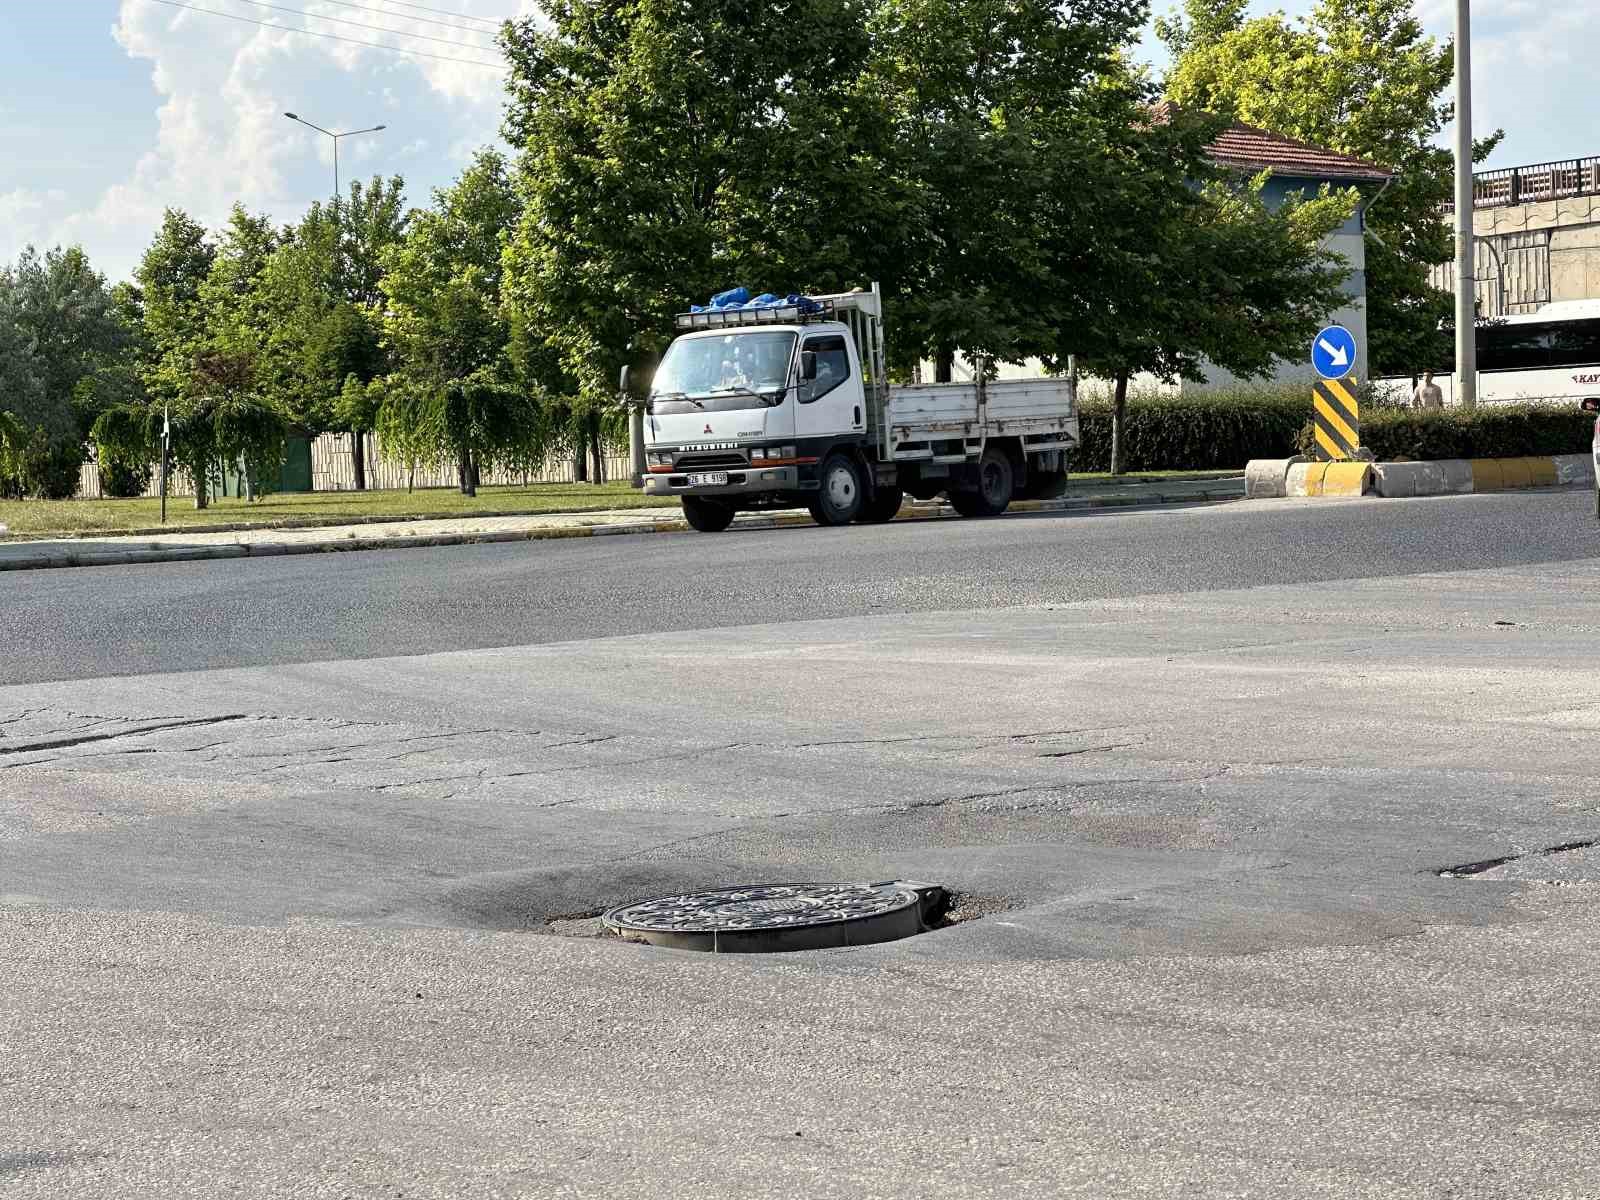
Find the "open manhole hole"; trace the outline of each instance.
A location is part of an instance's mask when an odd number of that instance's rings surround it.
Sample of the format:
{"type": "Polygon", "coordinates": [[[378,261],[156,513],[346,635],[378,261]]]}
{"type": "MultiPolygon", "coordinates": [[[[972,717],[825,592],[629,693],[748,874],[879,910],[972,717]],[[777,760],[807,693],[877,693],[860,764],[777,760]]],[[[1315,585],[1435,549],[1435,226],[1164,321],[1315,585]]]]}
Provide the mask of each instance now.
{"type": "Polygon", "coordinates": [[[874,944],[912,936],[929,927],[948,900],[946,889],[934,884],[899,880],[864,884],[816,883],[760,885],[728,888],[640,901],[614,907],[603,914],[603,925],[609,932],[662,947],[725,953],[767,953],[874,944]]]}

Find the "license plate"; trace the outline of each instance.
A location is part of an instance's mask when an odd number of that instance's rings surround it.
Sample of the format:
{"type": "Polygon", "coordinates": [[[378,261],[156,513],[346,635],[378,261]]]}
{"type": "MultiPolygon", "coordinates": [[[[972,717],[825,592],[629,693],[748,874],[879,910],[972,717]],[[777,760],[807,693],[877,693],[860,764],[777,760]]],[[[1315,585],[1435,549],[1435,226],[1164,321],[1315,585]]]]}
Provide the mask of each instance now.
{"type": "Polygon", "coordinates": [[[726,486],[729,482],[729,474],[724,472],[689,473],[688,480],[690,486],[726,486]]]}

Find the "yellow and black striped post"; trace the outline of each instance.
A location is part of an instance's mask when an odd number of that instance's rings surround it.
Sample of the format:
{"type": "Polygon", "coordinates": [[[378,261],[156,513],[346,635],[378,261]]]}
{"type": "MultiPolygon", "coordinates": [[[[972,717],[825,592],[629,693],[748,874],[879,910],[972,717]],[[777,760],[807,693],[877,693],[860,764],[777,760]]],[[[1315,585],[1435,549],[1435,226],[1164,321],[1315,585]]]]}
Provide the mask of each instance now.
{"type": "Polygon", "coordinates": [[[1360,442],[1359,409],[1353,376],[1340,380],[1317,380],[1314,385],[1314,428],[1317,456],[1320,461],[1343,461],[1355,458],[1360,442]]]}

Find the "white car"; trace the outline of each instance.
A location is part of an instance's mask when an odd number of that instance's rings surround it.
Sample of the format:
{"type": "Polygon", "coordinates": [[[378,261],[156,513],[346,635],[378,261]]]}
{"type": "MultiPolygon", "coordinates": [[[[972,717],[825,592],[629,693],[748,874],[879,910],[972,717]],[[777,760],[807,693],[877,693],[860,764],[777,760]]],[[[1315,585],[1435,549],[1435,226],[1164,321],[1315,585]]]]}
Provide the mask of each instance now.
{"type": "Polygon", "coordinates": [[[1589,397],[1581,400],[1581,407],[1584,411],[1597,414],[1592,444],[1592,453],[1594,461],[1597,501],[1597,517],[1600,517],[1600,397],[1589,397]]]}

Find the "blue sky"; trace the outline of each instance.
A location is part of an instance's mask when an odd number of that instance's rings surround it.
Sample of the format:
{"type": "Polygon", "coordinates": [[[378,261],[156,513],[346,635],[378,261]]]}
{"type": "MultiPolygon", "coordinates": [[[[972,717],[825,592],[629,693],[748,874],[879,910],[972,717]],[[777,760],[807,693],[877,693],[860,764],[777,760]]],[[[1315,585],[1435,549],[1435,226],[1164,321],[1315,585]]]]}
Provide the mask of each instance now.
{"type": "MultiPolygon", "coordinates": [[[[221,223],[234,200],[285,221],[332,188],[328,140],[282,117],[290,109],[331,130],[388,124],[389,130],[342,143],[343,175],[400,172],[415,203],[452,178],[475,147],[498,139],[501,98],[499,71],[465,63],[406,57],[345,42],[270,29],[143,0],[57,0],[53,5],[2,0],[7,10],[0,31],[0,257],[9,260],[27,243],[79,242],[113,280],[130,273],[166,205],[181,206],[209,224],[221,223]]],[[[1600,43],[1588,0],[1475,0],[1476,124],[1505,127],[1508,137],[1491,166],[1600,153],[1593,93],[1579,85],[1593,69],[1600,43]]],[[[494,59],[488,23],[534,7],[529,0],[270,0],[276,9],[248,0],[182,0],[194,6],[287,25],[306,26],[302,12],[326,17],[309,26],[342,37],[395,44],[451,58],[494,59]]],[[[1418,0],[1418,11],[1431,33],[1448,34],[1453,0],[1418,0]]],[[[1254,6],[1304,12],[1312,0],[1254,6]]]]}

